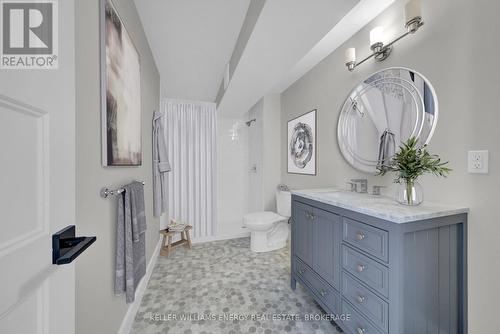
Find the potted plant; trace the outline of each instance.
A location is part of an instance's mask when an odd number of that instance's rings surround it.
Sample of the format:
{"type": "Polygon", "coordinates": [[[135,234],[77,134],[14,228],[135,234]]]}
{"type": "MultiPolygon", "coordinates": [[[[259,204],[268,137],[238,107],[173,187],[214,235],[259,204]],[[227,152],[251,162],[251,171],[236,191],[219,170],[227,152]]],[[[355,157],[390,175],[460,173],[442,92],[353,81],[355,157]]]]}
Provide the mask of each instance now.
{"type": "Polygon", "coordinates": [[[419,146],[417,137],[411,137],[400,147],[400,151],[395,154],[388,166],[380,167],[377,175],[385,175],[388,171],[392,171],[398,173],[394,181],[399,184],[397,199],[399,203],[412,206],[421,204],[423,200],[423,194],[421,186],[417,181],[418,177],[424,174],[429,173],[442,177],[446,177],[452,170],[445,166],[449,162],[442,162],[439,156],[430,154],[427,150],[427,145],[419,146]]]}

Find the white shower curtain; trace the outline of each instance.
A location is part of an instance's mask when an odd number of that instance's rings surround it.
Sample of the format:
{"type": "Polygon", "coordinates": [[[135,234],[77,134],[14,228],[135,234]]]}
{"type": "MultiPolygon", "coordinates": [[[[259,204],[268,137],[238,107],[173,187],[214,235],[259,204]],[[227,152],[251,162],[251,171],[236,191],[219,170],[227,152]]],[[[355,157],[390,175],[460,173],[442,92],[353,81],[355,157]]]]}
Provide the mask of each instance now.
{"type": "Polygon", "coordinates": [[[192,237],[198,239],[213,236],[215,232],[216,210],[216,122],[216,105],[212,103],[188,101],[172,99],[164,99],[162,103],[166,133],[169,159],[172,171],[168,174],[168,217],[183,221],[193,226],[192,237]]]}

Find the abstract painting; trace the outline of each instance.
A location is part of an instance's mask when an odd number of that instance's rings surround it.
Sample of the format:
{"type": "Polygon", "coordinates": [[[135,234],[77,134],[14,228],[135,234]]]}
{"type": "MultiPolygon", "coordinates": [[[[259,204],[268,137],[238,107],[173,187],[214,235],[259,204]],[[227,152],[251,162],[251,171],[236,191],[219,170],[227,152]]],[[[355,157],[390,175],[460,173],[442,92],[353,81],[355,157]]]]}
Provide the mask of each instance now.
{"type": "Polygon", "coordinates": [[[304,174],[309,175],[316,175],[316,110],[313,110],[288,122],[288,150],[287,154],[288,158],[288,173],[304,174]]]}
{"type": "Polygon", "coordinates": [[[142,162],[141,113],[141,74],[139,54],[114,5],[110,0],[101,0],[101,54],[102,134],[102,160],[104,166],[140,166],[142,162]]]}

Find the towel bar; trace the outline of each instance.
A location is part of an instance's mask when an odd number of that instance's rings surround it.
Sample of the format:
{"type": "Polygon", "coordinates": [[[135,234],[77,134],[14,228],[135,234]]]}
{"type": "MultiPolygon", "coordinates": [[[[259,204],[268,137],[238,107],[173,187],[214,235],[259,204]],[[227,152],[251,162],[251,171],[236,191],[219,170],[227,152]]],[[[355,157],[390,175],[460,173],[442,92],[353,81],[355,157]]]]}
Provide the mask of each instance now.
{"type": "MultiPolygon", "coordinates": [[[[100,190],[100,195],[102,198],[106,198],[110,196],[121,194],[123,191],[124,193],[124,188],[114,189],[114,190],[107,188],[109,187],[105,187],[100,190]]],[[[135,181],[143,184],[141,185],[145,185],[145,182],[143,181],[135,181]]]]}

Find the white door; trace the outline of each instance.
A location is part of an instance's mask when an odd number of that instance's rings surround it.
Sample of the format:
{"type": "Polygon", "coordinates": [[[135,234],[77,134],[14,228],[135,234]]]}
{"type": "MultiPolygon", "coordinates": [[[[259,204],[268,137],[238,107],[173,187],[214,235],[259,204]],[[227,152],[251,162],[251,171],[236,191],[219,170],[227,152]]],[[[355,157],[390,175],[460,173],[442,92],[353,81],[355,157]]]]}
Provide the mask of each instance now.
{"type": "Polygon", "coordinates": [[[0,70],[0,333],[5,334],[70,334],[75,332],[75,274],[74,263],[57,266],[52,264],[52,234],[69,225],[75,225],[75,120],[74,5],[73,0],[64,0],[58,2],[59,68],[54,70],[0,70]]]}

